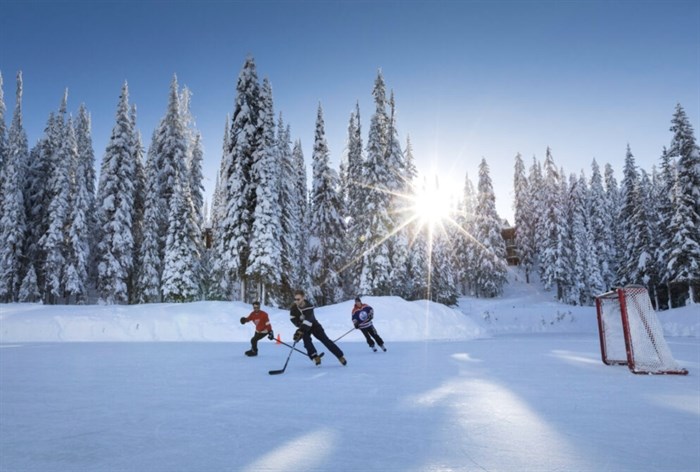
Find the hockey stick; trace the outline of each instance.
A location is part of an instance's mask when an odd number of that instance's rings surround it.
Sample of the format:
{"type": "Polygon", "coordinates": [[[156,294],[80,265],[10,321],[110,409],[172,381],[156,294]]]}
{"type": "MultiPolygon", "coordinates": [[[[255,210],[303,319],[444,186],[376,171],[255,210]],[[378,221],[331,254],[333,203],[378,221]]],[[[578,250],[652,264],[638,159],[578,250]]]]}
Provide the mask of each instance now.
{"type": "Polygon", "coordinates": [[[348,331],[333,341],[334,342],[336,342],[348,334],[358,328],[353,328],[348,331]]]}
{"type": "Polygon", "coordinates": [[[292,345],[287,358],[284,365],[282,369],[278,370],[270,370],[269,373],[271,375],[275,375],[284,373],[292,354],[296,348],[295,347],[298,341],[294,341],[293,345],[292,345]]]}
{"type": "MultiPolygon", "coordinates": [[[[291,345],[280,340],[275,340],[275,342],[279,342],[279,343],[291,348],[307,357],[308,357],[308,354],[305,352],[291,345]]],[[[320,352],[322,353],[318,354],[319,357],[323,357],[325,353],[324,352],[320,352]]]]}

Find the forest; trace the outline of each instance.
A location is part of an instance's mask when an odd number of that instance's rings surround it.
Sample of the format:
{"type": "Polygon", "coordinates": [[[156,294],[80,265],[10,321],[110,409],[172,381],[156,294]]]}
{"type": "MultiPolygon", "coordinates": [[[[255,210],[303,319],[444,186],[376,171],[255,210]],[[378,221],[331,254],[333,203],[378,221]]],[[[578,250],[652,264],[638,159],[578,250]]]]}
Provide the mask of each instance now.
{"type": "Polygon", "coordinates": [[[543,163],[535,156],[527,167],[520,153],[513,158],[513,224],[498,217],[488,162],[482,157],[475,185],[465,174],[463,192],[444,218],[428,222],[418,210],[426,193],[440,184],[419,179],[410,140],[400,143],[395,100],[379,71],[372,89],[374,107],[364,136],[358,104],[347,122],[347,150],[337,170],[331,167],[322,106],[318,105],[309,183],[300,141],[292,139],[290,125],[275,111],[270,81],[258,79],[255,60],[247,57],[238,76],[234,108],[225,124],[220,157],[220,166],[211,203],[204,199],[201,138],[190,110],[191,92],[173,77],[164,114],[145,150],[126,82],[120,90],[112,132],[97,171],[88,109],[82,104],[73,118],[65,94],[58,109],[49,113],[44,133],[31,148],[22,123],[22,73],[16,75],[16,106],[7,127],[2,74],[0,90],[0,302],[41,302],[47,304],[130,304],[208,300],[260,300],[269,306],[287,306],[296,288],[303,288],[319,307],[361,295],[395,295],[407,300],[428,299],[452,306],[459,296],[498,297],[507,279],[506,245],[501,231],[508,226],[515,227],[515,250],[520,269],[528,280],[536,275],[557,300],[574,305],[592,305],[596,296],[613,287],[634,284],[646,285],[658,309],[700,302],[700,152],[691,123],[680,103],[672,114],[668,146],[661,149],[658,165],[649,170],[638,168],[629,143],[624,154],[624,169],[619,184],[609,163],[602,168],[593,158],[588,176],[584,170],[569,174],[556,165],[552,150],[547,147],[543,163]]]}

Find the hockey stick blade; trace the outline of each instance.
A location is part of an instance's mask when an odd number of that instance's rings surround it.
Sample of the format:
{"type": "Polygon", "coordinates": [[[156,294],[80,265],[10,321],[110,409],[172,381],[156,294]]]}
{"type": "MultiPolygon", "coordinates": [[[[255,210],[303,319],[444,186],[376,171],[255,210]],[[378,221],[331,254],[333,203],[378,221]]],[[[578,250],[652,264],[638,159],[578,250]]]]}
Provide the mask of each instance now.
{"type": "Polygon", "coordinates": [[[271,375],[276,375],[281,374],[285,372],[285,369],[282,369],[278,370],[270,370],[269,373],[271,375]]]}

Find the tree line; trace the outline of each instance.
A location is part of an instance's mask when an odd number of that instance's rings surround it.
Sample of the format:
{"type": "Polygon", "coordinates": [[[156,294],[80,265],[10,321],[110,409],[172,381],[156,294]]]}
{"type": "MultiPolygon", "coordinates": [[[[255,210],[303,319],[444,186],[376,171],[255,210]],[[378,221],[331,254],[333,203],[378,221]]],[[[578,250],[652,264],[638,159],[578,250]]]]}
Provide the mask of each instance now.
{"type": "Polygon", "coordinates": [[[566,175],[564,169],[557,168],[548,147],[543,167],[535,157],[527,173],[521,156],[517,154],[514,174],[516,241],[521,265],[527,277],[535,270],[547,288],[556,288],[557,299],[573,305],[591,305],[595,296],[617,286],[642,285],[647,288],[656,307],[666,308],[700,301],[700,151],[696,143],[693,129],[682,106],[678,104],[672,117],[670,130],[672,134],[670,146],[662,149],[659,165],[648,172],[638,167],[629,143],[626,148],[622,181],[618,184],[610,165],[606,164],[602,174],[599,164],[593,159],[589,180],[584,173],[566,175]]]}
{"type": "MultiPolygon", "coordinates": [[[[165,114],[152,134],[146,153],[136,124],[137,114],[124,83],[118,102],[115,123],[96,178],[88,108],[81,104],[75,119],[67,112],[67,93],[56,112],[50,113],[43,137],[30,149],[22,123],[22,75],[17,74],[17,99],[10,127],[6,128],[1,74],[0,86],[0,302],[39,301],[46,303],[140,303],[259,299],[268,305],[286,306],[296,288],[304,288],[318,305],[332,304],[359,295],[389,295],[454,304],[460,295],[499,296],[507,279],[506,249],[487,162],[481,159],[476,189],[467,174],[464,190],[448,219],[436,228],[423,224],[414,211],[415,200],[430,183],[418,179],[410,139],[400,144],[393,91],[388,93],[380,70],[372,88],[374,106],[364,144],[359,105],[355,105],[348,122],[347,147],[338,170],[331,168],[322,106],[318,104],[309,183],[300,139],[292,140],[291,128],[275,110],[270,80],[259,80],[254,59],[247,57],[237,79],[234,109],[225,122],[219,170],[210,208],[203,198],[201,137],[190,111],[190,91],[172,79],[165,114]]],[[[604,181],[594,160],[591,179],[573,175],[567,180],[547,149],[544,169],[535,157],[527,176],[521,155],[515,157],[514,201],[517,250],[525,275],[536,271],[558,299],[575,304],[590,304],[594,295],[619,283],[642,283],[656,290],[657,297],[668,299],[671,288],[681,287],[692,296],[698,283],[700,260],[700,159],[692,128],[679,104],[672,122],[673,144],[663,153],[661,169],[650,176],[636,168],[629,147],[622,184],[619,188],[608,165],[604,181]]]]}

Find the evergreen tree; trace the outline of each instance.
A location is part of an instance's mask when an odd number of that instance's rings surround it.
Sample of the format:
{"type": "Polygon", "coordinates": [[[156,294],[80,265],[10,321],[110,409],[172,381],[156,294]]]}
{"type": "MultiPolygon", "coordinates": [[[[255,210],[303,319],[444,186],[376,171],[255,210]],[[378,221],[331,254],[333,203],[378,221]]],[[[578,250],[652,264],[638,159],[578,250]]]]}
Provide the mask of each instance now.
{"type": "Polygon", "coordinates": [[[695,292],[700,284],[700,149],[696,143],[693,129],[682,107],[678,104],[672,120],[672,125],[670,129],[674,134],[668,152],[677,162],[677,177],[674,195],[675,211],[671,220],[670,232],[673,236],[672,243],[667,266],[670,284],[681,284],[689,288],[689,302],[694,303],[700,301],[700,293],[697,297],[695,292]]]}
{"type": "Polygon", "coordinates": [[[340,275],[338,271],[343,265],[343,259],[345,255],[344,235],[345,227],[343,219],[342,204],[339,194],[339,179],[337,173],[329,167],[329,150],[326,142],[322,108],[319,104],[317,116],[313,157],[313,178],[311,200],[309,257],[311,272],[312,288],[310,292],[318,305],[322,306],[339,302],[343,295],[340,275]]]}
{"type": "Polygon", "coordinates": [[[364,161],[362,151],[361,125],[359,103],[356,103],[355,111],[351,113],[348,128],[347,175],[344,192],[347,223],[348,230],[346,243],[349,250],[349,260],[344,281],[346,293],[355,293],[358,289],[357,284],[360,278],[362,267],[362,248],[360,237],[364,235],[364,226],[367,220],[366,218],[364,196],[366,192],[364,185],[364,161]]]}
{"type": "Polygon", "coordinates": [[[638,263],[638,258],[641,248],[635,246],[635,239],[639,235],[634,232],[636,224],[635,219],[638,214],[638,207],[641,202],[641,196],[639,188],[639,176],[633,154],[628,143],[626,151],[624,175],[621,185],[621,200],[622,204],[619,217],[621,236],[621,258],[618,267],[618,279],[622,285],[641,284],[641,280],[636,280],[636,270],[638,263]]]}
{"type": "MultiPolygon", "coordinates": [[[[159,232],[160,223],[159,188],[157,161],[155,154],[157,148],[152,145],[149,150],[146,162],[145,173],[144,217],[142,227],[142,242],[139,253],[139,270],[138,281],[139,303],[153,303],[161,301],[161,279],[162,269],[161,248],[159,232]]],[[[155,130],[152,139],[152,143],[158,138],[155,130]]]]}
{"type": "Polygon", "coordinates": [[[134,207],[135,191],[134,183],[136,171],[133,130],[129,109],[128,96],[128,87],[125,81],[122,89],[116,115],[116,121],[102,161],[96,206],[98,210],[98,241],[97,245],[98,267],[97,290],[101,302],[109,304],[126,304],[129,300],[128,285],[134,265],[133,254],[134,245],[132,216],[134,207]]]}
{"type": "Polygon", "coordinates": [[[55,164],[49,180],[49,192],[52,196],[48,209],[48,229],[39,242],[46,255],[46,259],[44,267],[45,277],[44,299],[49,305],[63,300],[64,281],[68,279],[72,284],[71,293],[75,294],[79,293],[84,294],[85,288],[75,286],[77,279],[81,275],[74,272],[67,273],[68,264],[67,260],[69,249],[69,237],[68,230],[70,223],[69,219],[71,211],[70,205],[71,189],[71,170],[78,159],[77,147],[72,120],[62,125],[63,136],[60,142],[55,164]]]}
{"type": "Polygon", "coordinates": [[[19,292],[18,301],[22,303],[35,303],[41,301],[41,294],[38,287],[36,271],[33,264],[31,262],[22,282],[19,292]]]}
{"type": "MultiPolygon", "coordinates": [[[[390,289],[389,294],[399,294],[403,295],[406,291],[406,286],[409,282],[406,278],[405,268],[408,260],[409,242],[409,236],[406,221],[410,202],[409,193],[411,189],[411,183],[413,176],[409,172],[399,140],[396,124],[396,110],[394,96],[392,91],[389,101],[389,117],[387,135],[387,148],[385,162],[389,178],[386,183],[386,187],[389,193],[391,205],[389,209],[391,236],[387,242],[389,249],[391,271],[389,275],[394,284],[390,289]]],[[[454,282],[450,280],[450,289],[454,291],[454,282]]],[[[446,291],[443,299],[449,298],[446,291]]],[[[449,248],[446,243],[446,250],[449,248]]]]}
{"type": "Polygon", "coordinates": [[[483,158],[479,167],[479,177],[477,203],[475,210],[475,225],[476,235],[479,245],[475,269],[477,274],[475,287],[477,295],[483,297],[495,297],[502,293],[503,286],[506,282],[507,266],[505,260],[505,242],[502,237],[500,219],[495,208],[495,197],[487,163],[483,158]]]}
{"type": "Polygon", "coordinates": [[[545,211],[545,190],[544,181],[541,164],[534,155],[533,162],[529,170],[528,177],[530,199],[533,210],[533,218],[535,249],[535,258],[534,263],[541,277],[543,268],[540,262],[544,251],[545,237],[544,219],[545,211]]]}
{"type": "Polygon", "coordinates": [[[476,192],[468,174],[465,174],[465,178],[462,197],[458,206],[458,210],[456,220],[460,227],[455,239],[457,249],[455,258],[458,269],[458,276],[456,282],[461,285],[461,293],[471,295],[475,295],[477,273],[474,269],[476,263],[478,251],[478,243],[476,239],[475,217],[476,203],[476,192]]]}
{"type": "Polygon", "coordinates": [[[237,93],[230,131],[230,145],[224,157],[223,172],[221,176],[224,182],[226,207],[218,234],[218,252],[226,275],[229,280],[239,280],[241,289],[240,298],[245,300],[247,289],[247,275],[250,253],[250,242],[252,236],[254,216],[256,204],[256,184],[252,170],[255,154],[261,146],[263,130],[260,91],[255,64],[252,57],[248,57],[239,76],[236,89],[237,93]]]}
{"type": "MultiPolygon", "coordinates": [[[[0,189],[3,189],[3,168],[7,158],[7,133],[5,117],[6,107],[4,100],[4,96],[3,77],[0,71],[0,189]]],[[[0,191],[0,209],[3,205],[3,195],[0,191]]]]}
{"type": "Polygon", "coordinates": [[[140,133],[136,127],[137,109],[136,105],[131,105],[131,122],[133,130],[132,135],[133,142],[132,147],[134,154],[134,180],[133,184],[134,188],[134,200],[132,214],[133,254],[134,270],[131,271],[128,283],[128,289],[130,296],[129,303],[137,303],[140,298],[140,287],[138,283],[140,263],[140,253],[143,242],[143,224],[145,209],[145,173],[143,161],[143,147],[140,133]]]}
{"type": "Polygon", "coordinates": [[[608,212],[607,199],[600,168],[595,159],[592,163],[592,173],[589,188],[589,228],[592,241],[591,248],[598,262],[598,268],[593,272],[601,275],[599,280],[595,278],[591,286],[591,290],[594,295],[601,294],[609,289],[615,277],[611,269],[615,252],[615,248],[608,245],[612,242],[613,222],[608,212]]]}
{"type": "Polygon", "coordinates": [[[15,108],[11,125],[8,136],[7,155],[2,171],[2,188],[0,192],[2,196],[3,205],[0,209],[0,239],[3,243],[0,247],[0,302],[12,302],[17,300],[19,290],[23,275],[22,266],[23,251],[26,226],[23,189],[24,168],[28,159],[28,148],[27,137],[22,122],[22,75],[20,71],[17,75],[17,87],[15,108]]]}
{"type": "Polygon", "coordinates": [[[605,164],[604,177],[606,192],[606,211],[608,220],[611,230],[608,235],[610,239],[605,242],[610,251],[609,266],[609,279],[606,280],[607,287],[614,287],[619,285],[619,280],[617,276],[619,267],[621,263],[622,233],[620,221],[621,203],[621,195],[617,181],[614,176],[614,172],[611,164],[605,164]]]}
{"type": "Polygon", "coordinates": [[[682,106],[677,103],[670,130],[674,134],[668,151],[671,157],[677,162],[678,170],[678,184],[683,195],[687,195],[689,199],[693,204],[693,209],[696,214],[700,214],[700,147],[697,145],[693,128],[682,106]]]}
{"type": "Polygon", "coordinates": [[[279,230],[281,247],[280,260],[280,287],[275,296],[280,300],[289,300],[293,297],[293,293],[299,282],[296,278],[295,266],[298,265],[297,252],[298,247],[296,229],[301,221],[301,204],[299,200],[305,198],[305,194],[298,196],[296,188],[296,170],[294,166],[294,158],[291,143],[291,134],[289,126],[285,124],[281,112],[277,124],[277,141],[276,146],[279,158],[280,171],[278,177],[279,192],[280,226],[279,230]]]}
{"type": "Polygon", "coordinates": [[[565,239],[564,223],[565,219],[563,213],[561,193],[562,183],[562,178],[554,163],[551,150],[547,148],[544,166],[545,174],[543,184],[543,205],[542,232],[537,236],[542,239],[542,250],[540,254],[540,273],[545,289],[551,289],[553,285],[557,287],[557,299],[562,301],[564,288],[562,284],[563,276],[562,270],[564,257],[564,243],[565,239]]]}
{"type": "Polygon", "coordinates": [[[81,104],[75,124],[76,142],[78,154],[78,162],[75,175],[76,185],[80,193],[81,204],[84,208],[84,215],[87,232],[85,236],[87,244],[88,257],[86,270],[88,274],[87,286],[93,285],[96,276],[94,259],[96,242],[94,228],[97,228],[95,201],[96,178],[95,171],[95,158],[91,130],[91,117],[85,105],[81,104]]]}
{"type": "Polygon", "coordinates": [[[671,276],[668,270],[668,263],[674,235],[671,231],[671,221],[675,212],[675,197],[677,174],[676,164],[665,146],[662,151],[660,167],[660,172],[657,184],[658,192],[657,196],[656,211],[659,216],[658,235],[657,237],[659,241],[655,256],[656,265],[658,269],[660,278],[660,283],[666,286],[666,291],[665,296],[668,302],[668,308],[673,308],[673,299],[671,295],[669,284],[671,276]]]}
{"type": "Polygon", "coordinates": [[[293,226],[294,230],[292,238],[296,259],[292,280],[296,282],[296,288],[311,286],[311,272],[308,265],[297,261],[308,261],[310,252],[310,243],[307,229],[310,218],[310,214],[308,198],[306,165],[302,149],[301,142],[297,140],[294,145],[292,153],[294,173],[292,175],[294,182],[294,196],[293,201],[296,207],[295,212],[298,216],[298,220],[293,226]]]}
{"type": "Polygon", "coordinates": [[[638,192],[640,197],[639,203],[636,207],[631,230],[634,234],[633,248],[632,253],[634,257],[633,276],[631,280],[647,286],[650,296],[655,298],[655,288],[658,283],[658,274],[654,256],[656,249],[655,237],[657,233],[657,228],[655,222],[656,217],[654,208],[655,196],[653,185],[646,171],[641,170],[638,192]]]}
{"type": "Polygon", "coordinates": [[[204,257],[202,268],[204,283],[208,287],[205,292],[206,299],[219,300],[225,300],[230,297],[231,289],[231,282],[227,273],[223,259],[219,256],[217,243],[222,229],[222,224],[226,208],[225,178],[223,177],[225,173],[226,158],[230,145],[230,120],[228,114],[225,121],[222,149],[222,155],[218,173],[217,173],[211,210],[210,225],[212,233],[212,240],[211,247],[204,252],[204,257]]]}
{"type": "Polygon", "coordinates": [[[249,263],[246,274],[255,285],[257,297],[263,304],[267,302],[266,293],[269,288],[278,289],[281,282],[279,272],[282,260],[281,223],[280,208],[278,204],[280,196],[280,159],[276,143],[272,94],[271,87],[268,80],[264,79],[261,91],[262,106],[261,115],[263,126],[263,135],[262,144],[255,153],[252,171],[255,183],[256,205],[254,210],[250,249],[249,263]]]}
{"type": "Polygon", "coordinates": [[[168,302],[190,302],[197,299],[199,292],[199,281],[198,266],[199,256],[194,239],[199,236],[195,232],[193,221],[186,215],[191,215],[193,211],[186,184],[187,180],[185,175],[178,174],[175,179],[168,221],[168,227],[163,264],[162,287],[163,301],[168,302]]]}
{"type": "Polygon", "coordinates": [[[395,179],[385,161],[388,146],[389,120],[386,110],[385,86],[381,72],[378,72],[373,91],[376,109],[371,121],[368,137],[364,176],[365,202],[362,208],[363,214],[363,232],[360,236],[359,252],[362,256],[362,270],[359,285],[360,292],[370,295],[386,295],[392,293],[391,272],[391,256],[390,247],[386,243],[391,236],[393,221],[389,212],[392,207],[392,197],[389,186],[395,179]]]}
{"type": "Polygon", "coordinates": [[[520,154],[518,153],[515,158],[514,193],[514,224],[516,229],[515,234],[515,243],[518,251],[519,263],[525,273],[526,284],[530,282],[530,273],[534,264],[535,256],[535,214],[533,206],[533,202],[530,197],[530,187],[525,172],[525,166],[520,154]]]}

